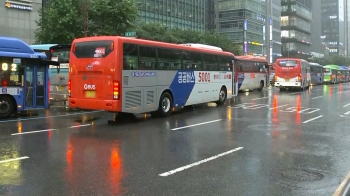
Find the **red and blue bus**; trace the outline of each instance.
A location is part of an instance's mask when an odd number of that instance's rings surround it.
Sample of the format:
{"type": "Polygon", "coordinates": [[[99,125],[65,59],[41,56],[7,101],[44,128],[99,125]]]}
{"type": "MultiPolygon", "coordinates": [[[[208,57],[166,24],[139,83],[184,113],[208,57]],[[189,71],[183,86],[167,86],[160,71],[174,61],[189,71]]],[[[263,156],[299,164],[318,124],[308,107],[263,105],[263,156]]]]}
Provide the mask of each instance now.
{"type": "Polygon", "coordinates": [[[225,52],[218,48],[197,44],[174,44],[126,37],[112,36],[99,36],[75,39],[72,44],[70,56],[69,89],[69,107],[74,108],[100,110],[122,113],[150,113],[157,116],[169,116],[174,109],[186,106],[210,102],[215,102],[220,106],[238,93],[235,70],[235,56],[229,52],[225,52]]]}
{"type": "Polygon", "coordinates": [[[27,44],[21,40],[9,37],[0,37],[0,65],[1,63],[0,72],[0,118],[10,117],[19,112],[26,110],[41,109],[45,109],[49,108],[49,65],[60,66],[57,62],[48,61],[45,54],[36,52],[27,44]]]}
{"type": "Polygon", "coordinates": [[[237,63],[238,83],[239,90],[247,91],[250,90],[254,90],[256,89],[260,91],[266,86],[268,86],[269,81],[268,77],[268,69],[269,67],[268,62],[265,58],[252,56],[246,55],[248,56],[236,56],[237,60],[237,63]]]}
{"type": "Polygon", "coordinates": [[[280,90],[284,90],[287,88],[296,88],[304,90],[304,89],[309,87],[311,83],[310,70],[310,65],[308,61],[302,59],[290,58],[282,58],[276,60],[275,69],[275,86],[280,88],[280,90]]]}

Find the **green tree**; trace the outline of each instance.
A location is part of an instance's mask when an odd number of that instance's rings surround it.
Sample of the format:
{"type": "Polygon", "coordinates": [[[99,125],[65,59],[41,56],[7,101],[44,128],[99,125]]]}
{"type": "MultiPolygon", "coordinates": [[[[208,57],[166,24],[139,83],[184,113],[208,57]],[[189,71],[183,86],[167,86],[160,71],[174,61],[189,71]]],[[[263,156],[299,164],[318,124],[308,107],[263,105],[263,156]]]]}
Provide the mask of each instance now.
{"type": "Polygon", "coordinates": [[[128,29],[132,28],[135,20],[136,20],[137,16],[138,9],[134,0],[90,0],[89,14],[90,24],[89,28],[90,34],[99,35],[123,35],[128,29]]]}
{"type": "Polygon", "coordinates": [[[348,65],[350,62],[350,60],[344,56],[333,55],[329,57],[326,60],[326,64],[344,65],[348,65]]]}
{"type": "Polygon", "coordinates": [[[227,38],[214,31],[208,31],[203,33],[196,31],[192,30],[174,29],[169,29],[167,26],[156,23],[144,23],[138,25],[134,29],[137,33],[137,37],[139,38],[152,40],[161,41],[172,43],[198,43],[216,46],[222,48],[223,50],[232,52],[236,55],[241,55],[239,47],[227,38]]]}
{"type": "Polygon", "coordinates": [[[62,44],[69,43],[76,37],[81,36],[82,27],[81,22],[81,18],[79,14],[79,10],[74,8],[77,8],[76,2],[69,0],[50,0],[48,8],[39,10],[39,21],[36,21],[38,28],[35,32],[36,43],[53,43],[62,44]]]}
{"type": "Polygon", "coordinates": [[[74,38],[95,35],[118,35],[123,34],[126,30],[131,28],[137,16],[137,8],[134,0],[101,0],[97,1],[93,0],[50,0],[48,7],[43,10],[40,9],[39,14],[40,18],[37,22],[38,28],[35,33],[37,43],[71,43],[74,38]]]}

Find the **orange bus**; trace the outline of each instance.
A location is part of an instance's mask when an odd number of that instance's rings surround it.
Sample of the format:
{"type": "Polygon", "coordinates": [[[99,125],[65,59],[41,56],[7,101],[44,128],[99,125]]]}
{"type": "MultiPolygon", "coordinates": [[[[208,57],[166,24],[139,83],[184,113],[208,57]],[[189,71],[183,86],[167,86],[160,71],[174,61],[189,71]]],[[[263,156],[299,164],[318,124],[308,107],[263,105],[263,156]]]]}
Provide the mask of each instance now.
{"type": "Polygon", "coordinates": [[[185,106],[209,102],[215,102],[219,105],[224,104],[226,100],[236,95],[238,91],[234,64],[235,56],[229,52],[224,52],[220,48],[198,44],[175,44],[117,36],[98,36],[75,39],[72,44],[70,56],[69,85],[69,104],[70,108],[90,109],[121,113],[150,113],[157,116],[169,116],[174,108],[181,108],[185,106]]]}
{"type": "Polygon", "coordinates": [[[283,90],[287,88],[298,88],[303,90],[304,89],[310,86],[311,82],[310,71],[310,65],[308,61],[302,59],[286,58],[276,59],[275,70],[275,86],[280,88],[280,90],[283,90]]]}

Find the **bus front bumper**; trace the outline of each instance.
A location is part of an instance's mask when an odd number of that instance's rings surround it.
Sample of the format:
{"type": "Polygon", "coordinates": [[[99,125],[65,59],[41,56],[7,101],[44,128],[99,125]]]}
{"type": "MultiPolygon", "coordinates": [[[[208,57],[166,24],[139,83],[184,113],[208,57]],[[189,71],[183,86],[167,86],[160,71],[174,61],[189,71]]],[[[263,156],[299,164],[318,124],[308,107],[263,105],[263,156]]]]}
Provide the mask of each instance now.
{"type": "Polygon", "coordinates": [[[275,82],[275,87],[299,87],[301,86],[301,82],[275,82]]]}

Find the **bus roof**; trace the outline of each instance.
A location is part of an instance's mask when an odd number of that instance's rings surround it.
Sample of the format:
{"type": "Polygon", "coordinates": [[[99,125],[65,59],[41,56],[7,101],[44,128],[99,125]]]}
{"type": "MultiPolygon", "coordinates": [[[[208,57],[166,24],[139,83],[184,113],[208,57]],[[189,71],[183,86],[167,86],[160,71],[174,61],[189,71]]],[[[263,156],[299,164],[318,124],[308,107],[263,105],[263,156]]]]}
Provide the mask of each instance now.
{"type": "Polygon", "coordinates": [[[243,56],[234,56],[239,60],[247,60],[254,61],[263,62],[267,62],[266,58],[262,57],[252,56],[247,55],[243,56]]]}
{"type": "Polygon", "coordinates": [[[38,50],[49,50],[50,48],[50,47],[58,45],[59,44],[40,44],[38,45],[30,45],[31,48],[38,50]]]}
{"type": "Polygon", "coordinates": [[[350,69],[346,66],[340,66],[338,67],[342,70],[348,70],[350,69]]]}
{"type": "Polygon", "coordinates": [[[340,70],[339,66],[337,65],[326,65],[322,67],[327,68],[328,68],[340,70]]]}
{"type": "Polygon", "coordinates": [[[45,59],[46,55],[41,53],[35,52],[34,51],[30,46],[23,41],[19,39],[11,37],[4,37],[0,36],[0,56],[6,57],[23,58],[36,58],[45,59]]]}
{"type": "Polygon", "coordinates": [[[74,39],[72,45],[76,43],[82,42],[104,40],[111,40],[116,41],[120,40],[120,41],[129,43],[133,44],[154,45],[156,45],[160,47],[164,47],[177,49],[188,50],[206,52],[216,54],[223,54],[230,55],[234,57],[234,54],[230,52],[224,51],[220,51],[206,48],[202,48],[187,46],[182,45],[178,44],[164,42],[149,40],[134,38],[130,37],[114,36],[96,36],[94,37],[88,37],[78,38],[74,39]]]}
{"type": "Polygon", "coordinates": [[[293,60],[298,61],[309,62],[303,59],[293,58],[279,58],[275,61],[278,61],[285,60],[283,61],[288,60],[293,60]]]}
{"type": "Polygon", "coordinates": [[[322,67],[323,67],[323,66],[317,63],[310,62],[309,64],[313,66],[322,67]]]}

